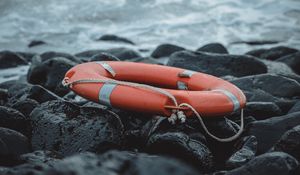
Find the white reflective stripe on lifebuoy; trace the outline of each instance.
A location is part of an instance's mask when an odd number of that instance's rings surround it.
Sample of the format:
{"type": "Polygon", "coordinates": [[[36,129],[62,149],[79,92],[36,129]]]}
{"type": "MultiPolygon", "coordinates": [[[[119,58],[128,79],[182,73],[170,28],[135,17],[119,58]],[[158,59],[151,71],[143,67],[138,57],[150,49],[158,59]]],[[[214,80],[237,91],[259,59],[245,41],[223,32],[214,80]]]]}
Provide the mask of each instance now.
{"type": "Polygon", "coordinates": [[[99,102],[100,103],[104,105],[111,106],[111,103],[110,98],[111,94],[113,91],[113,89],[118,85],[114,84],[110,84],[107,83],[103,84],[103,85],[99,91],[99,96],[98,94],[99,102]]]}
{"type": "Polygon", "coordinates": [[[116,73],[110,65],[104,62],[99,61],[95,63],[99,64],[107,71],[114,77],[115,77],[116,73]]]}
{"type": "Polygon", "coordinates": [[[185,78],[185,77],[189,78],[194,74],[197,72],[189,70],[185,70],[177,75],[180,77],[185,78]]]}
{"type": "Polygon", "coordinates": [[[180,90],[188,90],[186,83],[179,81],[177,81],[177,88],[180,90]]]}
{"type": "Polygon", "coordinates": [[[233,111],[235,111],[239,109],[240,109],[240,103],[236,96],[229,91],[222,89],[216,89],[211,91],[214,91],[221,92],[227,96],[231,101],[232,102],[234,107],[233,111]]]}

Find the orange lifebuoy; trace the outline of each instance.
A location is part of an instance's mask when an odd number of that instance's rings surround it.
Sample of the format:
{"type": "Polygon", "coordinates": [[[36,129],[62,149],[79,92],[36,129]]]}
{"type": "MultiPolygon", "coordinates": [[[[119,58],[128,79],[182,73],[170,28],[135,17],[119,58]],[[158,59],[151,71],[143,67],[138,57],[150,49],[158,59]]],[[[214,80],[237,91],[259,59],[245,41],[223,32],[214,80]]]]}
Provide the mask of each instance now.
{"type": "MultiPolygon", "coordinates": [[[[231,113],[234,111],[244,108],[246,101],[245,96],[241,90],[234,85],[226,81],[216,77],[202,73],[178,68],[159,65],[141,63],[127,62],[107,61],[105,62],[90,62],[77,65],[69,70],[65,76],[64,82],[68,84],[86,79],[91,80],[115,80],[125,82],[131,82],[150,85],[157,87],[173,95],[179,103],[188,103],[199,113],[204,117],[213,116],[223,116],[231,113]]],[[[173,109],[187,110],[187,116],[192,114],[187,108],[175,106],[171,99],[167,96],[150,89],[128,86],[120,84],[97,82],[87,82],[85,83],[75,83],[69,88],[79,95],[87,99],[103,104],[118,108],[135,111],[145,112],[164,115],[168,116],[172,114],[173,109]]]]}

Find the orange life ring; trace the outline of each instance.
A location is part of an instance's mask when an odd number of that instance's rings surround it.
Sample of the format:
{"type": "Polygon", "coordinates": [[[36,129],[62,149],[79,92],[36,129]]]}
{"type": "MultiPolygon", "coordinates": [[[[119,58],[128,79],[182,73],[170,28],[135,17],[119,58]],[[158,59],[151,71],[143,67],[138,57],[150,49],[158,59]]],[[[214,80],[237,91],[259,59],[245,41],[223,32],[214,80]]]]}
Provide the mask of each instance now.
{"type": "MultiPolygon", "coordinates": [[[[244,108],[246,101],[245,96],[241,90],[234,85],[226,81],[216,77],[202,73],[178,68],[159,65],[141,63],[127,62],[108,61],[104,62],[90,62],[77,65],[69,70],[65,76],[64,82],[68,84],[85,79],[94,80],[113,80],[140,83],[158,87],[174,96],[179,103],[187,103],[194,107],[194,109],[204,117],[213,116],[223,116],[231,113],[234,111],[244,108]]],[[[92,101],[122,109],[159,114],[168,116],[172,114],[172,109],[188,110],[187,108],[175,106],[173,102],[169,97],[152,90],[148,89],[108,83],[97,83],[88,82],[84,83],[75,83],[70,87],[74,92],[83,97],[92,101]]],[[[188,116],[193,113],[187,111],[188,116]]]]}

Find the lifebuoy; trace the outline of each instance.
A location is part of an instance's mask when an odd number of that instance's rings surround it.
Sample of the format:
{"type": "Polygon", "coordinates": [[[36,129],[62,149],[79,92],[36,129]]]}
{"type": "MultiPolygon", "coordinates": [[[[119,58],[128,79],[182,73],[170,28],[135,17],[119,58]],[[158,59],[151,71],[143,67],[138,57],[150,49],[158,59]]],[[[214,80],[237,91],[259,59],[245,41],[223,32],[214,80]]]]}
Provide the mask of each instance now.
{"type": "Polygon", "coordinates": [[[179,104],[184,103],[190,104],[194,109],[204,117],[217,116],[224,116],[245,107],[246,100],[245,96],[241,90],[234,85],[222,79],[203,73],[178,68],[159,65],[141,63],[127,62],[107,61],[105,62],[90,62],[77,65],[69,70],[65,75],[64,84],[70,85],[71,90],[85,98],[99,103],[118,108],[135,111],[145,112],[170,116],[174,110],[186,111],[186,115],[189,116],[193,113],[187,107],[175,105],[171,98],[165,94],[156,92],[159,90],[166,92],[175,98],[179,104]],[[158,87],[157,90],[141,86],[136,86],[127,82],[143,84],[158,87]],[[117,83],[115,82],[126,82],[124,83],[117,83]]]}

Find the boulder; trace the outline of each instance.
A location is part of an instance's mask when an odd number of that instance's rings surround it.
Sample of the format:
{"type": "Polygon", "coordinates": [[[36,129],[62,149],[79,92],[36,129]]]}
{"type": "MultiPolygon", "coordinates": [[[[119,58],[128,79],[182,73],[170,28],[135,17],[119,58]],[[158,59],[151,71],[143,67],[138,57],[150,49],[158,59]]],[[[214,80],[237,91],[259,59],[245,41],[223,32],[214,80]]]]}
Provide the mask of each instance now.
{"type": "Polygon", "coordinates": [[[299,164],[297,160],[293,157],[286,153],[282,152],[273,152],[271,153],[267,153],[256,157],[243,166],[227,172],[226,171],[225,175],[265,175],[269,174],[276,175],[289,175],[294,172],[299,164]]]}
{"type": "Polygon", "coordinates": [[[244,114],[250,116],[252,116],[259,120],[281,115],[282,113],[281,109],[273,102],[248,102],[244,111],[244,114]]]}
{"type": "Polygon", "coordinates": [[[294,53],[280,58],[275,61],[277,61],[282,62],[288,65],[295,73],[300,74],[300,51],[295,53],[294,53]]]}
{"type": "Polygon", "coordinates": [[[121,47],[119,48],[114,48],[105,50],[104,52],[108,53],[116,57],[121,60],[125,60],[141,57],[141,55],[137,52],[133,50],[128,48],[121,47]]]}
{"type": "Polygon", "coordinates": [[[273,151],[278,151],[285,152],[293,156],[299,161],[300,161],[300,125],[298,125],[293,128],[287,131],[283,134],[279,140],[274,146],[272,150],[273,151]]]}
{"type": "Polygon", "coordinates": [[[120,59],[111,54],[103,52],[92,56],[90,60],[91,61],[120,61],[120,59]]]}
{"type": "Polygon", "coordinates": [[[37,101],[29,98],[26,99],[18,101],[14,104],[12,105],[12,109],[13,108],[19,111],[25,116],[29,116],[29,115],[35,107],[36,107],[40,104],[37,101]]]}
{"type": "Polygon", "coordinates": [[[283,46],[278,46],[268,49],[260,49],[247,52],[246,54],[249,55],[255,56],[264,59],[271,60],[275,60],[279,58],[293,53],[298,52],[298,50],[291,48],[283,46]]]}
{"type": "Polygon", "coordinates": [[[288,112],[288,113],[299,112],[300,112],[300,101],[298,101],[288,112]]]}
{"type": "Polygon", "coordinates": [[[7,102],[8,98],[8,90],[0,88],[0,106],[3,105],[7,102]]]}
{"type": "Polygon", "coordinates": [[[173,53],[178,51],[185,50],[185,48],[175,45],[171,44],[162,44],[160,45],[152,52],[151,57],[156,58],[167,57],[171,55],[173,53]]]}
{"type": "Polygon", "coordinates": [[[208,148],[202,143],[196,140],[192,139],[187,135],[181,132],[169,132],[165,133],[158,133],[151,135],[148,141],[147,146],[149,152],[157,154],[161,154],[176,157],[185,161],[194,166],[199,168],[202,171],[206,171],[211,169],[213,165],[213,159],[212,154],[208,148]]]}
{"type": "Polygon", "coordinates": [[[167,65],[196,71],[205,73],[217,76],[222,76],[231,75],[237,77],[258,74],[267,73],[267,68],[264,63],[255,58],[250,56],[238,55],[215,54],[204,52],[180,51],[171,55],[167,65]]]}
{"type": "Polygon", "coordinates": [[[71,68],[76,65],[76,63],[71,61],[66,58],[60,57],[53,57],[55,58],[50,58],[44,61],[40,62],[41,59],[37,59],[33,61],[28,72],[27,77],[28,82],[33,84],[37,84],[42,86],[50,90],[59,95],[64,95],[69,91],[67,88],[63,87],[61,83],[64,77],[66,72],[71,68]]]}
{"type": "Polygon", "coordinates": [[[263,120],[255,121],[247,125],[245,133],[247,135],[253,135],[257,138],[258,144],[258,153],[260,154],[265,152],[269,150],[280,138],[286,131],[298,125],[300,121],[300,112],[295,112],[297,113],[292,113],[285,115],[271,118],[263,120]]]}
{"type": "Polygon", "coordinates": [[[280,97],[292,97],[299,96],[300,94],[300,83],[294,80],[283,76],[271,74],[262,74],[260,75],[256,75],[248,76],[233,80],[230,82],[232,83],[239,87],[240,89],[248,91],[252,91],[256,89],[260,89],[265,91],[271,94],[272,95],[280,97]]]}
{"type": "Polygon", "coordinates": [[[257,144],[258,144],[255,136],[247,136],[240,139],[240,141],[235,144],[235,151],[226,162],[226,167],[232,169],[239,167],[245,164],[249,161],[255,157],[257,150],[257,144]]]}
{"type": "Polygon", "coordinates": [[[1,165],[8,166],[15,165],[19,163],[18,160],[20,155],[26,153],[30,152],[30,145],[28,140],[27,137],[20,133],[16,131],[6,128],[0,127],[0,167],[1,165]]]}
{"type": "Polygon", "coordinates": [[[224,54],[229,54],[228,50],[220,43],[209,43],[211,44],[207,44],[197,49],[196,51],[205,52],[215,53],[224,54]]]}
{"type": "Polygon", "coordinates": [[[16,110],[15,109],[3,106],[0,106],[0,127],[4,127],[18,131],[27,136],[30,136],[30,123],[28,118],[23,115],[23,114],[16,110]]]}
{"type": "Polygon", "coordinates": [[[101,41],[105,41],[118,42],[125,43],[133,45],[134,45],[136,44],[132,41],[126,38],[115,35],[109,34],[107,34],[102,36],[98,39],[96,40],[101,41]]]}
{"type": "Polygon", "coordinates": [[[77,63],[80,63],[80,60],[76,57],[72,55],[67,53],[60,52],[48,51],[50,52],[45,52],[40,55],[36,57],[34,57],[35,60],[33,61],[43,62],[49,59],[54,58],[60,57],[65,58],[70,61],[77,63]]]}
{"type": "Polygon", "coordinates": [[[41,40],[32,40],[28,45],[29,48],[34,47],[40,45],[42,45],[47,44],[47,43],[41,40]]]}
{"type": "Polygon", "coordinates": [[[8,68],[13,67],[15,67],[21,65],[27,65],[28,63],[23,57],[13,52],[9,51],[1,51],[0,54],[0,69],[8,68]]]}
{"type": "Polygon", "coordinates": [[[80,107],[69,102],[58,100],[54,100],[52,101],[46,102],[35,108],[30,115],[32,123],[32,146],[34,150],[44,149],[45,150],[56,151],[64,156],[71,155],[78,152],[90,151],[100,153],[110,149],[119,148],[122,143],[123,126],[119,118],[109,112],[109,111],[98,108],[84,107],[80,107]]]}

